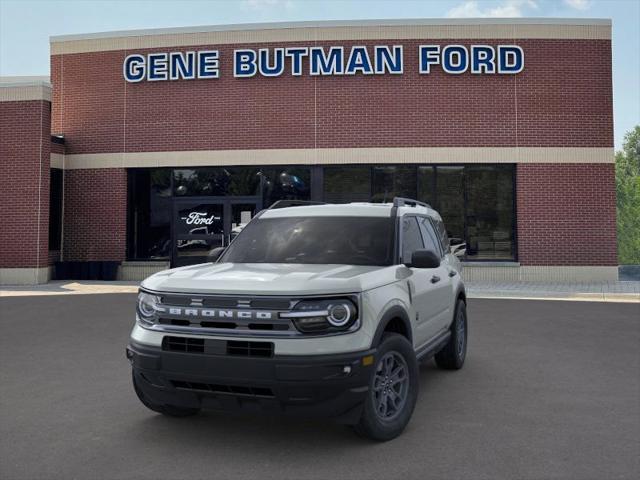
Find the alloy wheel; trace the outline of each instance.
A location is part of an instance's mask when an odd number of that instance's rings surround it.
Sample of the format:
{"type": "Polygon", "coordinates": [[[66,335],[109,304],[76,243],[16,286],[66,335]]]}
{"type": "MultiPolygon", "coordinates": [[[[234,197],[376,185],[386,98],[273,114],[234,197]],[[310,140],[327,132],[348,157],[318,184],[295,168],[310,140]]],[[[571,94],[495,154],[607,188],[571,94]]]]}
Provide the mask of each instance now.
{"type": "Polygon", "coordinates": [[[398,416],[403,410],[408,398],[409,386],[408,366],[402,355],[394,351],[389,351],[379,361],[376,368],[373,385],[374,402],[376,414],[380,419],[387,420],[391,420],[398,416]]]}

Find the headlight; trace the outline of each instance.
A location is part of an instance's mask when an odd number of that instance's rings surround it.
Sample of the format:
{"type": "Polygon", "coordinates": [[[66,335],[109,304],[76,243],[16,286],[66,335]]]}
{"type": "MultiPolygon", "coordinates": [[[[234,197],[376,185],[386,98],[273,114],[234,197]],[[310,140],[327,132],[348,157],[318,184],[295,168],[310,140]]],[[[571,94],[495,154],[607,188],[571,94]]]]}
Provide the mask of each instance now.
{"type": "Polygon", "coordinates": [[[291,312],[281,313],[279,317],[291,319],[298,330],[303,333],[328,333],[344,331],[349,329],[355,326],[358,320],[358,312],[354,298],[332,298],[328,299],[308,300],[299,301],[291,312]]]}
{"type": "Polygon", "coordinates": [[[137,310],[138,316],[143,323],[150,324],[154,324],[154,319],[160,299],[158,296],[142,291],[138,292],[137,305],[137,310]]]}

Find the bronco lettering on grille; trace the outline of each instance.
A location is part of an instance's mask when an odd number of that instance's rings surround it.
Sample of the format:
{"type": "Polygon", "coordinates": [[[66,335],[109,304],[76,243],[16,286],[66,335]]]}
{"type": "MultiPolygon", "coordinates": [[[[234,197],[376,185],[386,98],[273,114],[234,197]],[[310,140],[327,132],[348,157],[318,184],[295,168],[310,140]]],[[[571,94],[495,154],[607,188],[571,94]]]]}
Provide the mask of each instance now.
{"type": "Polygon", "coordinates": [[[161,307],[156,307],[157,311],[161,313],[165,312],[171,315],[180,316],[213,318],[228,319],[241,319],[250,320],[254,319],[263,320],[269,320],[277,317],[274,312],[266,311],[236,310],[207,309],[199,308],[187,308],[171,307],[167,308],[161,307]]]}

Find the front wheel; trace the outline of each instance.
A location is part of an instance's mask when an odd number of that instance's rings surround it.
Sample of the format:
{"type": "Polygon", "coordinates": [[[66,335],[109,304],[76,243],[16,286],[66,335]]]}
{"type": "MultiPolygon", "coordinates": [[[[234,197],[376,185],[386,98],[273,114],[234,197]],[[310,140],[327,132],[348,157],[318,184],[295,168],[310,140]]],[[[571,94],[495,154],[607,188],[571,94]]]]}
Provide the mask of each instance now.
{"type": "Polygon", "coordinates": [[[405,337],[397,334],[385,334],[379,347],[376,359],[376,366],[371,379],[361,418],[355,429],[358,434],[377,441],[386,441],[394,438],[401,434],[411,418],[416,402],[419,388],[418,373],[418,365],[412,345],[405,337]]]}
{"type": "Polygon", "coordinates": [[[466,305],[464,301],[460,299],[457,301],[454,319],[450,328],[451,335],[449,341],[442,350],[435,355],[435,361],[438,367],[442,369],[455,370],[462,368],[466,357],[467,343],[467,333],[468,327],[467,322],[466,305]]]}

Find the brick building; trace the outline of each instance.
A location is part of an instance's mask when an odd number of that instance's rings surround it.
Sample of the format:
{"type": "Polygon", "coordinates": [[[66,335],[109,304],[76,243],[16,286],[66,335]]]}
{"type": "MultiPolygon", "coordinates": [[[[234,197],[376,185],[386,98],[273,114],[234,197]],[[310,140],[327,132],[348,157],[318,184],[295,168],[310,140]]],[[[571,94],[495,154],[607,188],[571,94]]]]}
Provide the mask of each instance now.
{"type": "Polygon", "coordinates": [[[210,248],[228,243],[238,225],[278,199],[305,199],[331,202],[388,201],[395,196],[414,197],[432,204],[444,217],[450,236],[466,242],[466,276],[487,279],[568,280],[613,279],[617,277],[611,61],[611,24],[609,20],[524,19],[463,19],[274,24],[149,30],[52,37],[50,84],[42,79],[4,78],[0,88],[0,167],[2,171],[0,283],[37,283],[51,278],[54,262],[118,261],[120,279],[136,279],[162,268],[204,261],[210,248]]]}

